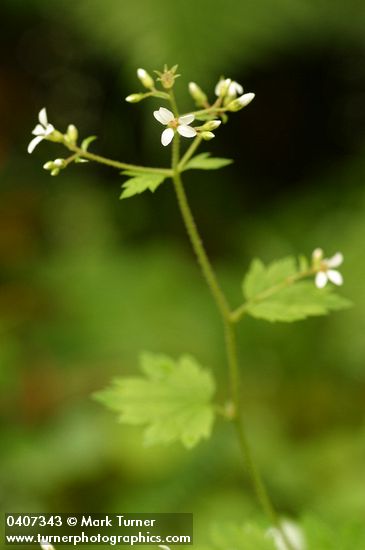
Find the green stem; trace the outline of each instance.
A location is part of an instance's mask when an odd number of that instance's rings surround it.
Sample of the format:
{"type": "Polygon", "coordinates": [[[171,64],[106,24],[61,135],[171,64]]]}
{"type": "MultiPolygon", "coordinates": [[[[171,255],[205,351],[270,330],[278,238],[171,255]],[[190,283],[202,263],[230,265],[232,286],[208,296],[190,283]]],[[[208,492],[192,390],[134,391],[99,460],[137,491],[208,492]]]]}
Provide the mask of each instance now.
{"type": "Polygon", "coordinates": [[[229,319],[230,313],[230,308],[217,280],[216,276],[205,251],[201,238],[199,234],[191,211],[187,199],[186,195],[178,168],[179,162],[179,137],[176,132],[173,142],[172,167],[173,167],[173,182],[178,202],[185,226],[198,262],[201,268],[203,275],[210,290],[217,306],[221,314],[224,319],[229,319]]]}
{"type": "Polygon", "coordinates": [[[103,164],[122,170],[129,170],[134,172],[145,173],[152,173],[164,175],[172,177],[172,170],[170,169],[150,167],[144,167],[137,165],[122,162],[106,158],[96,154],[85,151],[75,145],[65,144],[68,148],[82,158],[83,158],[103,164]]]}
{"type": "MultiPolygon", "coordinates": [[[[230,321],[224,323],[227,358],[229,367],[231,392],[234,408],[234,422],[241,450],[245,459],[246,467],[253,484],[257,498],[264,512],[273,525],[282,530],[277,515],[266,490],[259,471],[253,458],[247,438],[243,419],[241,397],[241,389],[239,369],[236,341],[235,328],[230,321]]],[[[285,534],[282,533],[285,541],[285,534]]]]}
{"type": "Polygon", "coordinates": [[[243,418],[241,399],[239,367],[238,363],[234,325],[231,316],[231,312],[226,298],[220,286],[204,247],[188,202],[179,170],[179,137],[176,132],[173,142],[172,157],[173,182],[178,203],[187,233],[206,282],[210,290],[221,316],[224,326],[226,351],[229,368],[231,392],[234,408],[234,422],[241,450],[246,464],[247,470],[252,481],[257,498],[264,512],[272,524],[279,530],[288,550],[294,550],[283,530],[252,455],[250,447],[246,436],[243,418]]]}
{"type": "Polygon", "coordinates": [[[183,171],[184,168],[187,163],[190,159],[201,143],[202,141],[202,137],[198,135],[194,140],[183,156],[178,164],[177,168],[179,172],[183,171]]]}

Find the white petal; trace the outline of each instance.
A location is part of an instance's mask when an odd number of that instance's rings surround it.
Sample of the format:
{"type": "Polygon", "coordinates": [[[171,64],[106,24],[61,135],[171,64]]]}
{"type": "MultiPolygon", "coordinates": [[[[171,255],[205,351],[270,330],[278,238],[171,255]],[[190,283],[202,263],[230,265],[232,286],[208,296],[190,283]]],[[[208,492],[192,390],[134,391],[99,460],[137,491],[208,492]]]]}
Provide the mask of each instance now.
{"type": "Polygon", "coordinates": [[[189,126],[185,125],[180,125],[176,128],[180,135],[181,135],[188,138],[192,138],[196,136],[197,134],[196,130],[193,128],[189,126]]]}
{"type": "Polygon", "coordinates": [[[137,75],[139,79],[144,79],[147,73],[146,73],[145,69],[141,68],[138,68],[137,71],[137,75]]]}
{"type": "Polygon", "coordinates": [[[223,91],[227,92],[229,87],[231,83],[231,79],[227,78],[228,79],[221,79],[217,84],[215,88],[215,95],[219,96],[221,95],[223,91]]]}
{"type": "Polygon", "coordinates": [[[323,257],[323,250],[320,248],[316,248],[312,253],[312,260],[315,261],[321,261],[323,257]]]}
{"type": "Polygon", "coordinates": [[[236,97],[238,93],[239,94],[243,94],[243,87],[238,83],[234,81],[232,81],[228,89],[228,95],[232,97],[236,97]]]}
{"type": "Polygon", "coordinates": [[[342,253],[338,252],[332,257],[330,258],[326,261],[328,267],[336,267],[340,266],[343,262],[343,257],[342,253]]]}
{"type": "Polygon", "coordinates": [[[322,288],[327,284],[328,278],[327,273],[323,271],[319,271],[316,275],[315,280],[315,284],[318,288],[322,288]]]}
{"type": "MultiPolygon", "coordinates": [[[[281,524],[281,528],[284,533],[293,550],[305,550],[306,546],[306,543],[302,532],[297,525],[290,521],[285,520],[281,524]]],[[[288,546],[284,540],[281,530],[275,527],[276,528],[270,528],[267,532],[267,536],[273,540],[277,550],[287,550],[288,546]]]]}
{"type": "Polygon", "coordinates": [[[243,89],[242,85],[238,84],[240,83],[235,82],[235,88],[237,93],[239,94],[243,94],[243,89]]]}
{"type": "Polygon", "coordinates": [[[343,283],[343,278],[341,274],[341,273],[336,270],[328,270],[327,273],[328,279],[333,283],[336,285],[341,286],[343,283]]]}
{"type": "Polygon", "coordinates": [[[33,129],[32,134],[35,135],[44,135],[45,131],[45,129],[41,124],[37,124],[35,128],[33,129]]]}
{"type": "Polygon", "coordinates": [[[255,95],[254,93],[246,93],[238,98],[237,100],[243,108],[244,107],[246,106],[254,99],[255,95]]]}
{"type": "Polygon", "coordinates": [[[220,91],[222,87],[222,85],[224,81],[222,78],[216,85],[215,88],[214,93],[215,91],[215,95],[219,97],[220,95],[220,91]]]}
{"type": "Polygon", "coordinates": [[[47,126],[48,124],[48,120],[46,110],[46,108],[43,108],[39,113],[39,121],[43,126],[47,126]]]}
{"type": "Polygon", "coordinates": [[[195,118],[193,114],[186,114],[188,115],[180,116],[178,120],[179,124],[186,125],[192,124],[190,123],[193,122],[194,118],[195,118]]]}
{"type": "Polygon", "coordinates": [[[44,137],[42,136],[38,136],[31,140],[31,141],[28,146],[27,152],[31,154],[39,143],[44,140],[44,137]]]}
{"type": "Polygon", "coordinates": [[[169,110],[165,108],[161,107],[158,111],[154,111],[154,117],[162,124],[166,125],[174,119],[174,117],[173,113],[169,110]]]}
{"type": "Polygon", "coordinates": [[[44,135],[47,136],[51,134],[55,129],[53,125],[52,124],[48,124],[44,132],[44,135]]]}
{"type": "Polygon", "coordinates": [[[163,146],[166,146],[170,144],[174,136],[174,130],[171,128],[166,128],[162,133],[161,138],[161,142],[163,146]]]}

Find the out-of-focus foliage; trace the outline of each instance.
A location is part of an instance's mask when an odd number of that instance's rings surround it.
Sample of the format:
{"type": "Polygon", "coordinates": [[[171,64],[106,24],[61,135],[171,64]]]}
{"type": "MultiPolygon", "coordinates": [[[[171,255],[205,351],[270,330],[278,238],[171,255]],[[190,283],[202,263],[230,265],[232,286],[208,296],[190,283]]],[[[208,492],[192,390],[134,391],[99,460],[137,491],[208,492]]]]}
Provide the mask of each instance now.
{"type": "Polygon", "coordinates": [[[40,167],[55,151],[43,142],[31,158],[25,153],[37,111],[45,104],[53,121],[61,126],[73,121],[84,135],[95,133],[101,136],[92,149],[126,161],[167,166],[169,153],[160,147],[160,130],[151,116],[154,106],[124,105],[123,98],[138,88],[135,67],[160,68],[165,63],[180,63],[177,95],[188,100],[187,81],[196,79],[210,94],[220,74],[237,79],[257,96],[248,109],[220,129],[211,145],[214,156],[233,158],[234,164],[218,172],[186,172],[187,189],[206,244],[233,306],[242,302],[240,280],[254,256],[266,262],[320,246],[330,255],[340,249],[345,255],[343,294],[355,304],[351,309],[292,325],[271,325],[247,318],[239,329],[246,423],[254,451],[277,507],[289,516],[315,518],[303,523],[311,543],[323,522],[323,541],[333,541],[333,532],[352,531],[351,522],[363,518],[365,445],[364,408],[365,259],[364,254],[365,217],[364,110],[364,4],[331,2],[145,1],[134,3],[88,0],[51,2],[2,0],[0,113],[3,131],[0,137],[1,187],[0,214],[0,359],[2,455],[0,461],[1,506],[8,511],[191,511],[195,513],[196,545],[209,544],[209,525],[218,519],[263,525],[230,426],[218,420],[213,437],[187,454],[179,446],[142,448],[139,428],[122,426],[89,397],[115,376],[135,376],[138,352],[143,348],[177,357],[187,352],[214,369],[218,401],[225,402],[225,357],[219,321],[186,242],[170,183],[163,184],[155,194],[146,193],[127,202],[119,201],[120,175],[87,163],[51,179],[40,167]]]}

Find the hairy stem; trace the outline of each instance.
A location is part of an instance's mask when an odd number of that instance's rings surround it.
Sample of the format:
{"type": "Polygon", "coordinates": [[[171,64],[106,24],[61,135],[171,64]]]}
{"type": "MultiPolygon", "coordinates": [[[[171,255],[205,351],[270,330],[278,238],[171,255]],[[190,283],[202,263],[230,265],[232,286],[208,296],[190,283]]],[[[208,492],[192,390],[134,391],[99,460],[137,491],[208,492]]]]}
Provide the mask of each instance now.
{"type": "Polygon", "coordinates": [[[188,202],[179,170],[179,137],[176,133],[173,141],[172,164],[174,189],[185,227],[205,280],[210,290],[221,316],[224,327],[226,351],[229,368],[231,394],[234,407],[234,422],[238,439],[248,472],[253,484],[256,496],[264,512],[272,524],[279,530],[288,550],[294,550],[281,526],[258,469],[252,455],[245,431],[242,409],[240,385],[240,377],[236,344],[235,329],[227,299],[219,284],[213,268],[204,247],[188,202]]]}
{"type": "Polygon", "coordinates": [[[230,313],[230,309],[224,294],[218,282],[214,271],[211,265],[203,245],[201,238],[199,234],[191,211],[187,199],[179,171],[177,169],[179,161],[179,138],[177,133],[174,138],[173,147],[173,169],[174,173],[173,178],[174,186],[179,206],[190,241],[207,284],[211,292],[215,302],[223,318],[228,320],[230,313]]]}

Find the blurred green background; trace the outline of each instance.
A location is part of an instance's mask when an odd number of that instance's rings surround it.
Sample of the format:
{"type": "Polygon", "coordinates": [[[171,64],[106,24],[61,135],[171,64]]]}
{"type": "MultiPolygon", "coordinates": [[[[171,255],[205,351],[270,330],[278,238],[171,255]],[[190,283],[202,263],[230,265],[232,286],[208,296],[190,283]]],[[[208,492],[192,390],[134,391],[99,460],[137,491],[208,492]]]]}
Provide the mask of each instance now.
{"type": "Polygon", "coordinates": [[[365,278],[365,157],[365,4],[357,1],[248,0],[140,0],[134,3],[115,0],[41,1],[1,0],[0,143],[1,184],[0,217],[0,318],[1,442],[0,479],[2,506],[5,511],[194,512],[198,542],[204,540],[207,524],[218,519],[243,519],[260,515],[230,427],[218,420],[213,439],[189,453],[178,447],[143,449],[140,430],[118,425],[114,415],[89,398],[91,393],[105,386],[113,376],[136,373],[139,350],[159,351],[176,356],[188,351],[213,370],[219,382],[219,399],[225,400],[225,361],[220,322],[190,251],[170,184],[165,184],[155,193],[119,202],[121,179],[117,172],[97,165],[74,165],[55,179],[42,170],[43,163],[65,153],[55,145],[43,142],[31,157],[25,152],[38,111],[46,105],[50,121],[60,130],[74,122],[83,136],[98,134],[93,150],[110,157],[148,165],[168,165],[170,151],[160,146],[160,129],[151,115],[158,103],[126,104],[123,97],[141,89],[134,73],[138,66],[151,70],[178,63],[181,75],[175,90],[183,109],[191,109],[186,84],[192,79],[211,91],[221,75],[230,76],[257,94],[254,103],[231,119],[204,149],[236,160],[222,172],[190,172],[187,190],[206,245],[233,305],[240,304],[240,281],[253,255],[268,261],[293,253],[309,253],[319,245],[330,255],[341,249],[345,256],[343,294],[355,303],[351,310],[285,327],[246,319],[239,329],[244,398],[248,428],[256,456],[276,505],[282,512],[295,517],[312,512],[336,526],[336,521],[365,518],[365,365],[365,278]]]}

